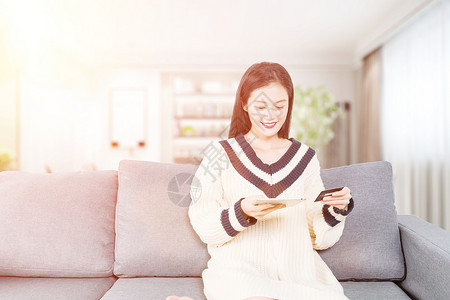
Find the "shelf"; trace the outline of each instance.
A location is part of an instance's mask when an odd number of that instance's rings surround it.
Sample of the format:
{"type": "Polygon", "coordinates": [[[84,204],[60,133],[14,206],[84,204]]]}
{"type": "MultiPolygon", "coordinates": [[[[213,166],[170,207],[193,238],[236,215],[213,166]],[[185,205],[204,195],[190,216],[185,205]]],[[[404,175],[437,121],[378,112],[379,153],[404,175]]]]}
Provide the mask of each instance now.
{"type": "Polygon", "coordinates": [[[206,139],[206,140],[210,140],[217,139],[217,140],[221,139],[221,137],[217,135],[213,135],[199,136],[195,135],[191,136],[184,136],[176,135],[172,137],[175,139],[181,140],[184,139],[188,139],[190,140],[195,139],[202,140],[202,141],[206,139]]]}
{"type": "Polygon", "coordinates": [[[174,116],[174,119],[179,120],[230,120],[231,122],[231,118],[232,116],[223,117],[213,116],[181,116],[183,117],[178,116],[174,116]]]}
{"type": "Polygon", "coordinates": [[[173,157],[174,163],[185,164],[194,164],[199,165],[201,161],[201,159],[196,159],[192,157],[173,157]]]}
{"type": "Polygon", "coordinates": [[[237,72],[223,71],[197,71],[193,72],[168,72],[161,77],[162,87],[164,94],[164,109],[168,117],[163,119],[163,127],[168,128],[168,134],[165,138],[164,144],[167,150],[162,151],[165,160],[177,163],[189,163],[198,164],[197,157],[207,145],[213,141],[218,141],[228,138],[230,121],[231,122],[237,87],[240,81],[241,74],[237,72]]]}
{"type": "Polygon", "coordinates": [[[235,97],[237,93],[233,92],[220,92],[216,93],[208,92],[210,93],[196,92],[187,92],[183,93],[179,92],[181,93],[173,93],[173,96],[178,97],[183,97],[187,96],[187,97],[191,96],[208,97],[213,97],[217,96],[222,97],[235,97]]]}

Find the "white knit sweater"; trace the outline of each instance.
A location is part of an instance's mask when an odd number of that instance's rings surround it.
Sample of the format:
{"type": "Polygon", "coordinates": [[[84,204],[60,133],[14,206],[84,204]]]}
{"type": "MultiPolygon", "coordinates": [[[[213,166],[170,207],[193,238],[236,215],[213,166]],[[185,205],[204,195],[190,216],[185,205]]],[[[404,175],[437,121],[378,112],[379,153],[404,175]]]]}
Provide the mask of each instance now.
{"type": "Polygon", "coordinates": [[[255,296],[262,296],[280,299],[346,299],[341,285],[315,250],[330,248],[337,242],[342,234],[346,218],[353,208],[353,198],[346,209],[342,210],[313,201],[324,188],[320,173],[320,168],[316,153],[313,149],[291,137],[292,144],[284,155],[276,162],[272,164],[263,163],[242,134],[233,138],[211,143],[204,153],[204,157],[195,175],[196,184],[191,187],[191,204],[189,208],[189,218],[194,229],[202,241],[206,243],[211,258],[202,274],[205,296],[210,300],[222,299],[231,300],[255,296]],[[264,194],[270,198],[288,198],[303,197],[307,200],[296,205],[277,210],[258,220],[252,217],[248,223],[241,212],[240,203],[245,196],[264,194]]]}

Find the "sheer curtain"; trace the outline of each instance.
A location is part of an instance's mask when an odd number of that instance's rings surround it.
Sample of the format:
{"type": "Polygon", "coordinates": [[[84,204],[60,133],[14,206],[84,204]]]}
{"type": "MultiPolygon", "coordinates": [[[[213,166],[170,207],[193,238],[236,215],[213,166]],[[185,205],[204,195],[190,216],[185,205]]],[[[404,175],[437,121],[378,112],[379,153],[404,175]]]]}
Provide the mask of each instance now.
{"type": "Polygon", "coordinates": [[[395,36],[383,46],[382,53],[381,139],[383,159],[391,162],[394,170],[394,182],[396,198],[396,206],[399,214],[413,214],[450,231],[450,85],[450,0],[442,0],[426,11],[409,26],[395,36]]]}

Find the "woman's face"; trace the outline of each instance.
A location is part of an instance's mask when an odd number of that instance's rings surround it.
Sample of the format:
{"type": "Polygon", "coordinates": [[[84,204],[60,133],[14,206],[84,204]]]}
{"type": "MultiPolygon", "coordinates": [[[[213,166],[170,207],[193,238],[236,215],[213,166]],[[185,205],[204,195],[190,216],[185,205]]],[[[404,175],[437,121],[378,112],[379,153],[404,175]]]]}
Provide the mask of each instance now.
{"type": "Polygon", "coordinates": [[[286,119],[288,111],[288,106],[289,104],[287,91],[281,84],[276,82],[257,89],[252,92],[244,109],[248,114],[252,125],[251,130],[261,137],[271,137],[277,134],[283,125],[286,119]]]}

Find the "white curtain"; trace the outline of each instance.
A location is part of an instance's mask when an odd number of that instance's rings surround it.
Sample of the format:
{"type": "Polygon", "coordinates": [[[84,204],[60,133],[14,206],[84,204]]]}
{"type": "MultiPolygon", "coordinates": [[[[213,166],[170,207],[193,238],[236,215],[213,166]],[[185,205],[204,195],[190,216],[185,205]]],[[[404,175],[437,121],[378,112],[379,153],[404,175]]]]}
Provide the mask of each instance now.
{"type": "Polygon", "coordinates": [[[421,15],[414,22],[391,39],[382,47],[382,73],[381,130],[382,157],[393,164],[396,207],[399,214],[414,214],[438,226],[450,231],[450,0],[438,1],[421,15]]]}

